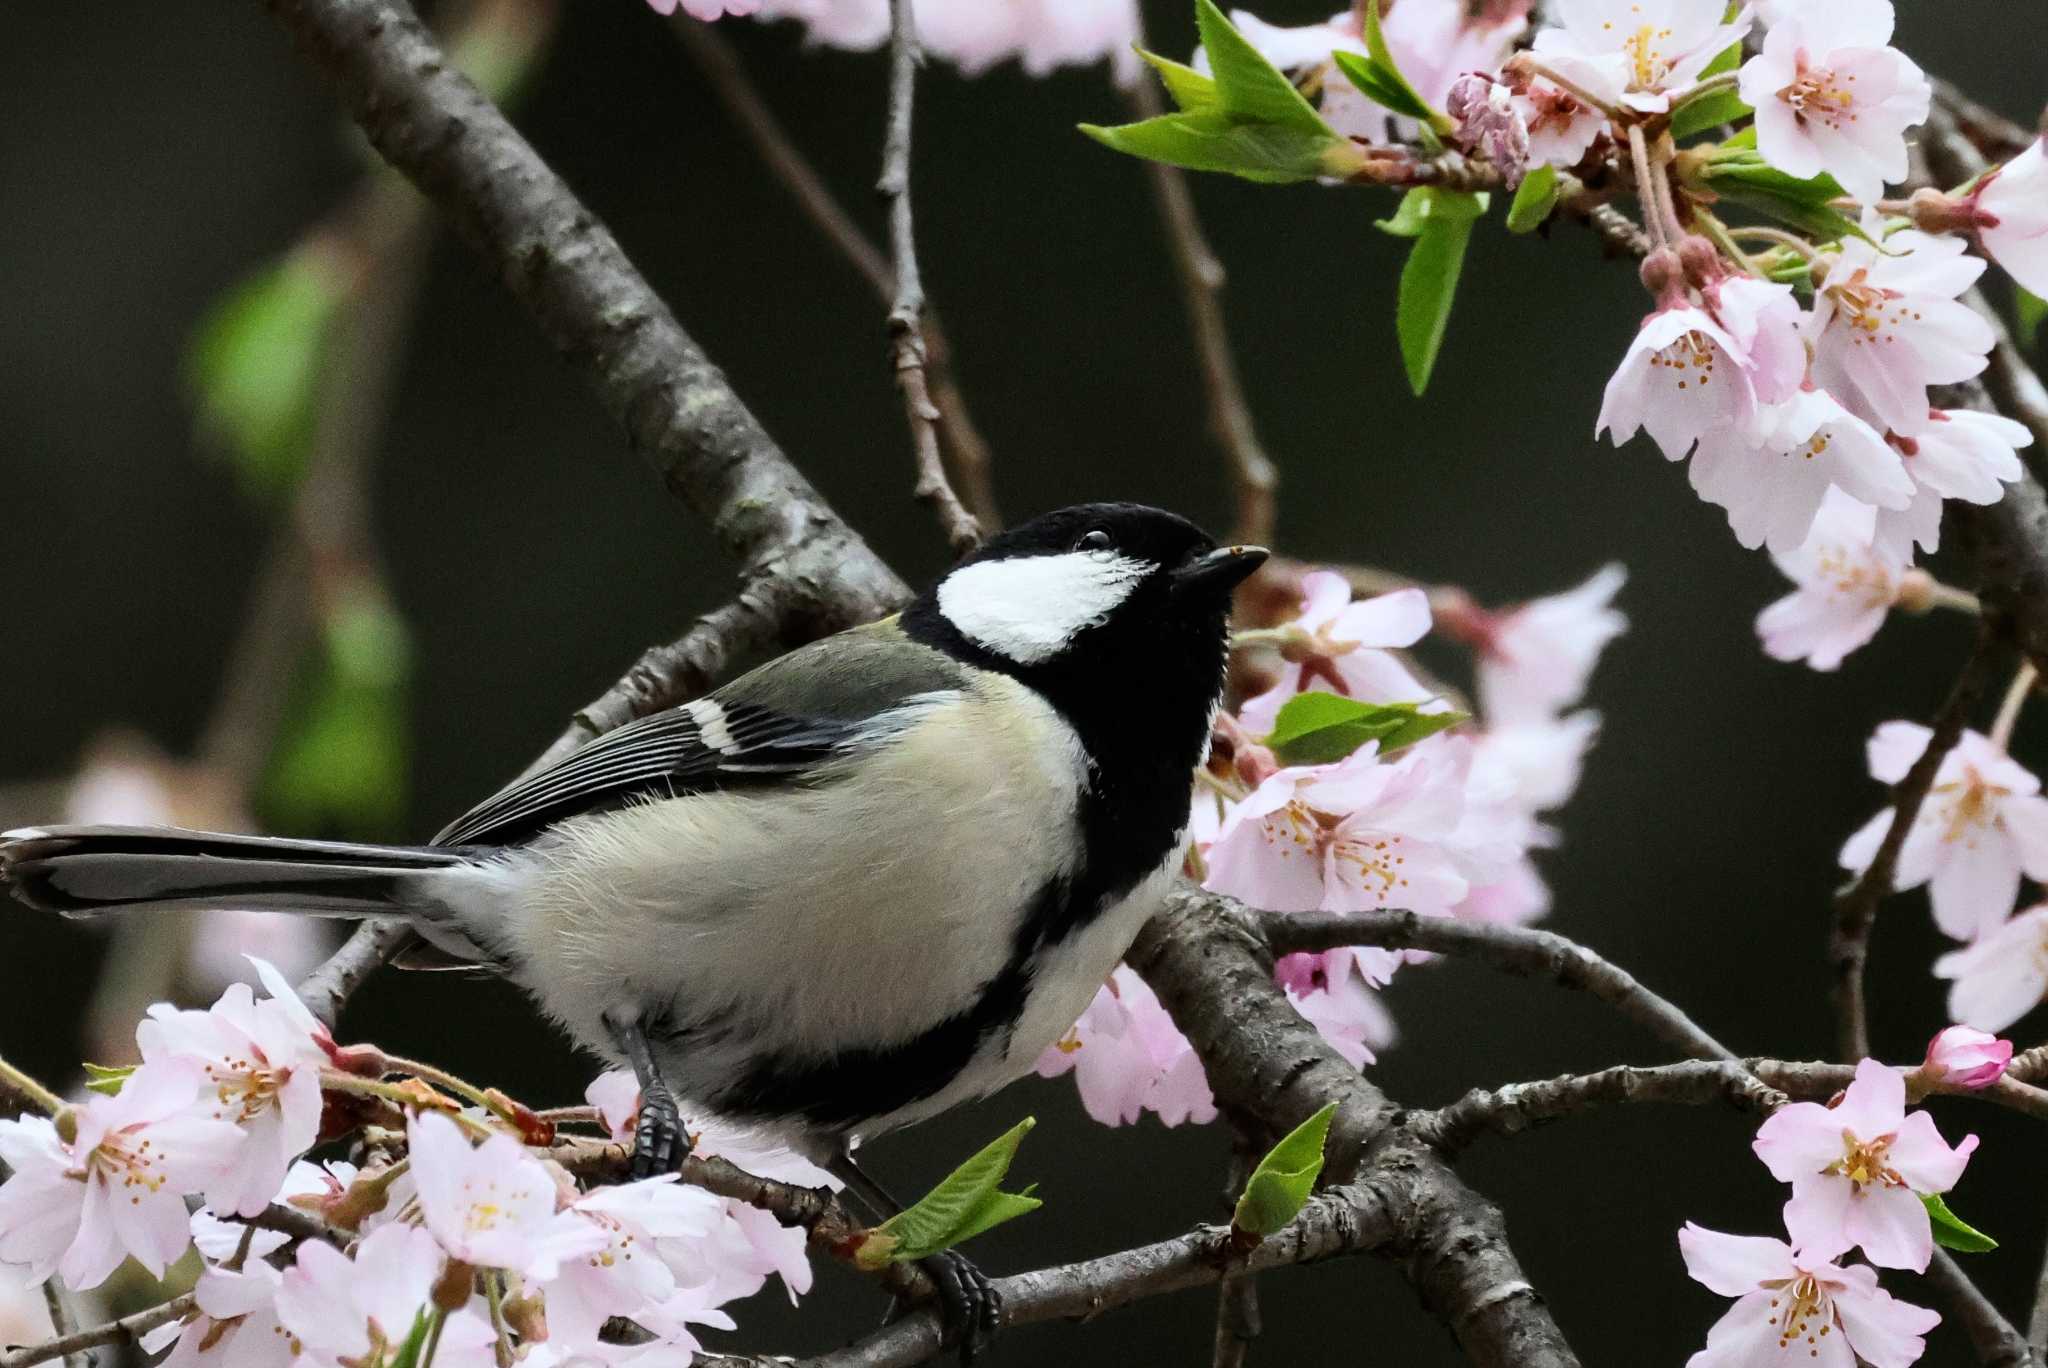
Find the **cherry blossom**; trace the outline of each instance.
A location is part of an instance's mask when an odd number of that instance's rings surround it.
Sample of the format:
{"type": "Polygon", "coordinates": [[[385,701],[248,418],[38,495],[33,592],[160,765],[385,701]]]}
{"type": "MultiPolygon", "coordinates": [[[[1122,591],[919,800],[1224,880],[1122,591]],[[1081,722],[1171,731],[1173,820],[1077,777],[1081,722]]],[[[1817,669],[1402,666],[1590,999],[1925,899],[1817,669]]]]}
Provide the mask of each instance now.
{"type": "Polygon", "coordinates": [[[1909,567],[1900,557],[1875,543],[1878,511],[1830,487],[1805,541],[1795,552],[1773,554],[1776,565],[1796,586],[1793,592],[1763,608],[1755,626],[1766,654],[1781,661],[1805,660],[1815,670],[1833,671],[1847,655],[1874,637],[1895,602],[1901,577],[1909,567]]]}
{"type": "Polygon", "coordinates": [[[1807,326],[1813,380],[1872,424],[1912,436],[1928,426],[1928,385],[1963,381],[1982,372],[1995,337],[1989,322],[1956,298],[1971,286],[1986,267],[1960,238],[1905,229],[1885,237],[1880,218],[1867,212],[1863,228],[1883,245],[1847,236],[1817,291],[1807,326]]]}
{"type": "MultiPolygon", "coordinates": [[[[275,1294],[275,1316],[292,1338],[297,1359],[317,1368],[387,1368],[422,1316],[432,1312],[431,1295],[445,1264],[443,1252],[426,1230],[394,1222],[371,1231],[356,1247],[352,1258],[323,1241],[307,1241],[299,1247],[294,1266],[284,1271],[275,1294]]],[[[488,1323],[467,1308],[446,1315],[435,1362],[462,1368],[482,1368],[493,1361],[494,1332],[488,1323]]]]}
{"type": "Polygon", "coordinates": [[[1552,722],[1558,712],[1580,700],[1604,647],[1627,629],[1627,618],[1611,605],[1627,577],[1624,566],[1609,563],[1575,588],[1499,612],[1484,614],[1462,613],[1449,630],[1478,649],[1477,681],[1482,711],[1491,726],[1552,722]]]}
{"type": "Polygon", "coordinates": [[[1688,1223],[1678,1237],[1689,1275],[1717,1294],[1737,1300],[1709,1332],[1707,1347],[1689,1358],[1687,1368],[1761,1368],[1770,1364],[1812,1365],[1816,1368],[1854,1368],[1859,1360],[1877,1368],[1905,1368],[1921,1357],[1924,1335],[1941,1321],[1934,1311],[1897,1300],[1879,1286],[1875,1271],[1865,1266],[1842,1267],[1774,1238],[1729,1235],[1688,1223]]]}
{"type": "Polygon", "coordinates": [[[193,1104],[198,1088],[197,1073],[182,1065],[160,1064],[138,1068],[115,1096],[96,1096],[72,1110],[76,1138],[66,1143],[51,1120],[37,1115],[0,1122],[0,1160],[15,1171],[0,1189],[0,1261],[28,1264],[32,1280],[40,1282],[55,1269],[74,1290],[98,1286],[130,1255],[155,1277],[191,1242],[184,1197],[212,1186],[240,1148],[242,1135],[232,1124],[200,1116],[193,1104]]]}
{"type": "Polygon", "coordinates": [[[1523,179],[1530,157],[1528,127],[1508,87],[1483,74],[1470,73],[1457,77],[1446,96],[1445,111],[1456,124],[1452,138],[1462,149],[1485,158],[1501,171],[1506,188],[1513,191],[1523,179]]]}
{"type": "MultiPolygon", "coordinates": [[[[2041,798],[2039,780],[1981,733],[1966,730],[1943,762],[1900,852],[1893,886],[1902,890],[1929,883],[1935,922],[1951,937],[1968,940],[1996,928],[2013,908],[2022,871],[2037,879],[2048,877],[2048,799],[2041,798]]],[[[1868,745],[1868,764],[1874,779],[1897,784],[1923,752],[1932,733],[1925,726],[1897,720],[1879,726],[1868,745]]],[[[1890,825],[1893,811],[1887,807],[1849,838],[1840,853],[1842,867],[1859,873],[1868,866],[1890,825]]]]}
{"type": "Polygon", "coordinates": [[[476,1267],[508,1269],[541,1280],[551,1279],[562,1261],[602,1249],[606,1237],[589,1222],[557,1210],[558,1185],[546,1169],[511,1137],[496,1133],[474,1148],[452,1119],[438,1112],[425,1112],[407,1124],[411,1170],[426,1226],[450,1255],[476,1267]]]}
{"type": "Polygon", "coordinates": [[[565,1261],[558,1276],[548,1284],[547,1301],[550,1335],[560,1334],[570,1342],[594,1341],[607,1318],[616,1316],[634,1319],[671,1301],[680,1289],[676,1271],[661,1254],[660,1241],[705,1241],[724,1218],[723,1200],[702,1189],[678,1184],[672,1174],[657,1178],[596,1189],[573,1203],[569,1210],[602,1234],[604,1244],[565,1261]]]}
{"type": "Polygon", "coordinates": [[[1554,809],[1567,802],[1578,786],[1585,756],[1598,734],[1601,716],[1592,710],[1581,710],[1556,719],[1546,718],[1488,726],[1475,740],[1473,767],[1476,785],[1504,785],[1515,803],[1531,814],[1554,809]]]}
{"type": "Polygon", "coordinates": [[[1910,503],[1914,489],[1898,454],[1873,429],[1822,390],[1804,390],[1788,402],[1763,412],[1754,428],[1721,429],[1703,435],[1688,472],[1696,493],[1725,510],[1738,542],[1747,547],[1767,546],[1774,552],[1794,553],[1806,541],[1829,488],[1834,485],[1853,498],[1885,508],[1904,508],[1910,503]]]}
{"type": "Polygon", "coordinates": [[[1776,1178],[1793,1184],[1793,1195],[1785,1210],[1786,1228],[1803,1257],[1831,1258],[1859,1246],[1871,1264],[1924,1271],[1934,1250],[1930,1217],[1918,1194],[1946,1193],[1957,1181],[1978,1141],[1973,1134],[1951,1149],[1941,1138],[1927,1112],[1905,1112],[1905,1083],[1901,1072],[1867,1058],[1859,1063],[1853,1082],[1836,1105],[1800,1102],[1779,1109],[1760,1126],[1752,1148],[1776,1178]]]}
{"type": "Polygon", "coordinates": [[[1235,807],[1208,853],[1207,887],[1271,910],[1359,911],[1395,907],[1446,914],[1471,887],[1450,844],[1463,816],[1464,788],[1470,765],[1470,742],[1459,740],[1444,751],[1417,745],[1397,759],[1381,763],[1371,742],[1336,766],[1287,768],[1274,775],[1235,807]]]}
{"type": "Polygon", "coordinates": [[[1888,440],[1900,453],[1916,491],[1905,509],[1880,511],[1876,524],[1876,538],[1903,560],[1914,543],[1930,552],[1938,549],[1942,502],[1949,497],[1975,504],[1993,504],[2003,497],[2005,484],[2019,479],[2025,470],[2016,449],[2032,444],[2032,434],[2025,426],[1997,414],[1963,409],[1929,411],[1925,425],[1911,438],[1893,433],[1888,440]]]}
{"type": "Polygon", "coordinates": [[[247,984],[233,983],[209,1011],[181,1011],[164,1004],[154,1005],[136,1033],[144,1062],[177,1061],[194,1067],[202,1077],[204,1110],[216,1119],[231,1122],[241,1128],[242,1145],[206,1195],[217,1212],[254,1217],[272,1201],[296,1157],[311,1148],[318,1136],[322,1107],[320,1071],[327,1059],[314,1032],[325,1033],[272,965],[257,960],[254,966],[271,996],[258,1002],[247,984]]]}
{"type": "Polygon", "coordinates": [[[675,13],[679,4],[685,14],[702,21],[712,21],[728,15],[745,16],[757,13],[760,8],[760,0],[648,0],[650,7],[657,13],[665,16],[675,13]]]}
{"type": "Polygon", "coordinates": [[[1709,0],[1561,0],[1548,8],[1560,26],[1541,30],[1534,39],[1534,50],[1548,67],[1607,106],[1626,106],[1645,112],[1660,112],[1670,108],[1669,92],[1691,84],[1714,58],[1745,35],[1750,22],[1746,11],[1732,24],[1721,23],[1726,7],[1709,0]]]}
{"type": "Polygon", "coordinates": [[[1829,172],[1853,196],[1868,202],[1882,197],[1884,184],[1904,180],[1908,167],[1905,131],[1927,118],[1932,92],[1927,78],[1912,61],[1888,45],[1895,22],[1891,0],[1830,0],[1826,5],[1807,5],[1784,15],[1769,28],[1760,52],[1741,66],[1738,87],[1743,100],[1754,108],[1758,152],[1776,168],[1803,179],[1829,172]]]}
{"type": "Polygon", "coordinates": [[[1145,1110],[1153,1110],[1168,1127],[1187,1121],[1206,1125],[1217,1113],[1199,1059],[1149,987],[1135,972],[1120,964],[1073,1028],[1042,1055],[1035,1066],[1039,1077],[1051,1078],[1073,1071],[1085,1110],[1097,1121],[1110,1126],[1133,1124],[1145,1110]]]}
{"type": "Polygon", "coordinates": [[[43,1293],[26,1277],[23,1269],[0,1263],[0,1345],[32,1344],[49,1338],[54,1332],[43,1293]]]}
{"type": "Polygon", "coordinates": [[[1299,617],[1279,628],[1281,653],[1287,665],[1278,684],[1244,703],[1237,715],[1246,730],[1257,736],[1270,733],[1283,703],[1302,692],[1321,690],[1375,703],[1422,702],[1433,696],[1389,650],[1410,646],[1430,630],[1431,616],[1427,597],[1420,589],[1404,589],[1353,602],[1349,582],[1334,572],[1315,571],[1302,576],[1303,601],[1299,617]]]}
{"type": "Polygon", "coordinates": [[[2048,995],[2048,903],[2028,909],[1985,932],[1971,945],[1945,954],[1935,962],[1934,974],[1953,981],[1948,998],[1949,1018],[1984,1031],[2001,1031],[2021,1019],[2048,995]]]}
{"type": "Polygon", "coordinates": [[[1609,125],[1606,115],[1539,76],[1511,97],[1511,105],[1524,123],[1530,161],[1566,168],[1577,167],[1609,125]]]}
{"type": "Polygon", "coordinates": [[[1759,280],[1746,274],[1720,277],[1703,288],[1703,295],[1713,316],[1722,324],[1745,356],[1751,385],[1760,404],[1778,404],[1791,399],[1802,386],[1808,370],[1808,352],[1802,333],[1805,317],[1790,286],[1759,280]]]}
{"type": "Polygon", "coordinates": [[[1340,1055],[1357,1068],[1376,1059],[1376,1052],[1394,1043],[1394,1022],[1374,990],[1388,982],[1399,963],[1399,957],[1373,948],[1340,947],[1320,954],[1286,956],[1276,967],[1275,977],[1296,1009],[1340,1055]]]}
{"type": "Polygon", "coordinates": [[[1675,303],[1648,316],[1605,390],[1594,436],[1607,432],[1618,446],[1640,430],[1647,431],[1669,460],[1683,460],[1706,433],[1748,432],[1756,417],[1758,401],[1750,371],[1753,363],[1733,336],[1707,312],[1691,304],[1675,303]]]}
{"type": "Polygon", "coordinates": [[[2026,150],[1980,180],[1970,200],[1978,240],[1986,252],[2021,285],[2036,295],[2048,297],[2048,137],[2036,140],[2026,150]]]}
{"type": "Polygon", "coordinates": [[[1959,1025],[1946,1028],[1931,1040],[1918,1076],[1924,1084],[1979,1089],[1989,1086],[2003,1076],[2013,1054],[2013,1043],[1968,1026],[1959,1025]]]}
{"type": "Polygon", "coordinates": [[[185,1319],[159,1327],[141,1338],[142,1347],[152,1354],[175,1342],[175,1346],[156,1368],[285,1368],[294,1358],[291,1334],[278,1320],[275,1307],[282,1274],[259,1257],[251,1257],[239,1271],[210,1265],[202,1271],[194,1288],[196,1311],[185,1319]]]}
{"type": "MultiPolygon", "coordinates": [[[[1452,915],[1461,920],[1510,925],[1525,925],[1543,918],[1550,912],[1552,898],[1550,890],[1532,861],[1524,856],[1515,861],[1503,877],[1473,888],[1452,911],[1452,915]]],[[[1410,952],[1407,958],[1413,962],[1422,952],[1410,952]]]]}

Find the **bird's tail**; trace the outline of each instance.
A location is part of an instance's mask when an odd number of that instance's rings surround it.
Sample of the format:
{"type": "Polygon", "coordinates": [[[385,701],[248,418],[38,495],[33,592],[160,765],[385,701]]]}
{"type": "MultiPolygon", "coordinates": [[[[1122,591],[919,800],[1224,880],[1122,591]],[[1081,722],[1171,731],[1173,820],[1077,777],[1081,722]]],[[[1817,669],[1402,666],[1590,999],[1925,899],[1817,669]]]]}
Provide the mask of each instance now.
{"type": "Polygon", "coordinates": [[[81,825],[23,829],[0,834],[0,886],[30,906],[75,917],[130,910],[229,909],[357,918],[401,917],[419,908],[418,886],[435,871],[466,863],[465,853],[452,849],[366,845],[190,831],[170,828],[81,825]]]}

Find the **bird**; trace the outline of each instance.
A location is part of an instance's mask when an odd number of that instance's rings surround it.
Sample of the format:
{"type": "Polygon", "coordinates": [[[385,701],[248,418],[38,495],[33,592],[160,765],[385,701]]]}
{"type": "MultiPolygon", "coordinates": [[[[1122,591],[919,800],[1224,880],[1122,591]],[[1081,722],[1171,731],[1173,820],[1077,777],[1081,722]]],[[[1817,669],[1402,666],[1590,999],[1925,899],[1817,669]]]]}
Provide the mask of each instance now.
{"type": "MultiPolygon", "coordinates": [[[[578,1044],[632,1071],[642,1091],[631,1165],[635,1177],[670,1171],[689,1151],[684,1109],[772,1133],[832,1171],[878,1219],[903,1209],[854,1160],[859,1144],[992,1092],[1024,1075],[1084,1012],[1180,871],[1192,792],[1225,691],[1231,592],[1267,558],[1264,548],[1220,545],[1189,520],[1146,504],[1093,502],[1052,511],[990,538],[891,617],[801,645],[702,697],[625,724],[485,799],[424,846],[384,846],[143,827],[51,826],[0,833],[0,884],[27,905],[68,915],[227,908],[407,922],[436,958],[509,977],[578,1044]]],[[[970,1360],[1001,1319],[995,1288],[962,1254],[927,1259],[949,1340],[970,1360]]]]}

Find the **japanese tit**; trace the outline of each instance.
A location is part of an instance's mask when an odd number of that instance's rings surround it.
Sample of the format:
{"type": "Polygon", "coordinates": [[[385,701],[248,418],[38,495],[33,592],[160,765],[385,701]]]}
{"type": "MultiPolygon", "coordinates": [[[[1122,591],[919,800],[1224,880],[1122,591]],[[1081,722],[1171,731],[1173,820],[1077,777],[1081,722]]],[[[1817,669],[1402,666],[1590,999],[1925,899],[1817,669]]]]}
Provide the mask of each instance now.
{"type": "MultiPolygon", "coordinates": [[[[1078,1019],[1162,896],[1181,859],[1191,788],[1223,690],[1230,591],[1266,558],[1263,549],[1218,546],[1184,518],[1137,504],[1090,504],[1055,511],[993,538],[894,617],[798,648],[698,700],[627,724],[487,799],[423,847],[388,847],[142,828],[59,826],[0,836],[0,878],[22,902],[67,914],[222,907],[408,922],[441,956],[510,976],[580,1044],[633,1069],[643,1090],[635,1169],[661,1171],[688,1149],[678,1112],[702,1112],[769,1130],[836,1171],[883,1215],[894,1206],[851,1162],[853,1145],[1011,1083],[1078,1019]]],[[[992,1317],[969,1265],[934,1267],[955,1315],[992,1317]]]]}

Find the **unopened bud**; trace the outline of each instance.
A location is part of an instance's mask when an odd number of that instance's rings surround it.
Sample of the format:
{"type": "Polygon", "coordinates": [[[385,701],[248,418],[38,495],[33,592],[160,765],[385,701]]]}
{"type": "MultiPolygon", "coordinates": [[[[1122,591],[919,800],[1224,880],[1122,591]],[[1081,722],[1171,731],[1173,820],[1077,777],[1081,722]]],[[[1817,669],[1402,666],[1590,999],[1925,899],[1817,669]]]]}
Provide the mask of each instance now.
{"type": "Polygon", "coordinates": [[[431,1293],[432,1303],[443,1312],[459,1311],[472,1297],[475,1269],[460,1260],[451,1258],[439,1279],[434,1283],[431,1293]]]}
{"type": "Polygon", "coordinates": [[[1910,1077],[1924,1089],[1940,1087],[1974,1089],[1988,1087],[2002,1077],[2012,1058],[2013,1048],[2011,1042],[1960,1024],[1944,1029],[1930,1042],[1924,1062],[1910,1077]]]}
{"type": "Polygon", "coordinates": [[[1727,267],[1718,248],[1706,237],[1690,234],[1682,239],[1678,249],[1678,256],[1686,277],[1696,287],[1704,287],[1720,279],[1727,274],[1727,267]]]}
{"type": "Polygon", "coordinates": [[[1908,214],[1917,229],[1935,234],[1966,230],[1972,225],[1975,216],[1968,201],[1953,197],[1934,187],[1923,187],[1912,194],[1907,203],[1908,214]]]}
{"type": "Polygon", "coordinates": [[[1640,269],[1640,278],[1645,288],[1661,302],[1679,286],[1684,274],[1684,265],[1678,254],[1668,247],[1659,247],[1645,257],[1640,269]]]}
{"type": "Polygon", "coordinates": [[[1901,577],[1894,595],[1893,606],[1903,612],[1916,615],[1928,613],[1934,605],[1936,580],[1926,571],[1918,568],[1908,569],[1901,577]]]}

